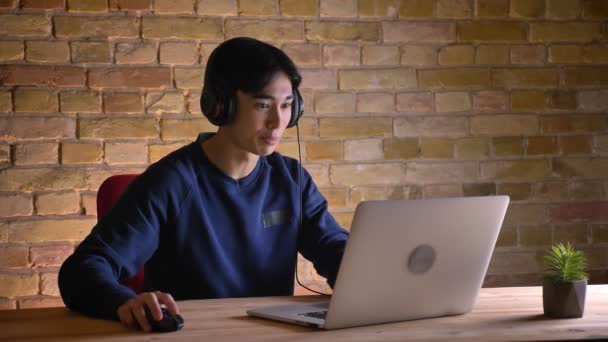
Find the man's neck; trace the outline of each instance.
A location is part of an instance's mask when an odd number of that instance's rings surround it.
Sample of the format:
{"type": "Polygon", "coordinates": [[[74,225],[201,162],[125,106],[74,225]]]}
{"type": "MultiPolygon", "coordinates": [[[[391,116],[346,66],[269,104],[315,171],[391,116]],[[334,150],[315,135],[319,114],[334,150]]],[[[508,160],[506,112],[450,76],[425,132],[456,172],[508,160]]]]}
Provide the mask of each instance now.
{"type": "Polygon", "coordinates": [[[241,179],[249,175],[254,169],[259,159],[259,156],[240,149],[222,134],[218,131],[215,135],[205,140],[201,143],[201,147],[209,160],[226,175],[231,178],[237,180],[241,179]]]}

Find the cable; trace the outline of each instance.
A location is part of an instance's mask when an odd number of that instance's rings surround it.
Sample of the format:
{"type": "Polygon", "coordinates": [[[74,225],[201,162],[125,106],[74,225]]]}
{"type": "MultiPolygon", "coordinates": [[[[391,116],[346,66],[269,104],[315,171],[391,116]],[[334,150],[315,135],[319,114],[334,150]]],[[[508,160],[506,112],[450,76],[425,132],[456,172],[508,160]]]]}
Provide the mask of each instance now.
{"type": "MultiPolygon", "coordinates": [[[[299,162],[298,167],[298,177],[299,201],[300,208],[299,219],[299,223],[298,232],[300,233],[303,228],[303,191],[301,182],[302,174],[302,162],[300,140],[299,125],[297,122],[296,125],[298,153],[299,162]]],[[[300,282],[298,275],[298,258],[296,253],[295,271],[295,275],[297,283],[302,287],[309,291],[316,293],[320,295],[331,296],[331,294],[321,292],[311,289],[300,282]]]]}

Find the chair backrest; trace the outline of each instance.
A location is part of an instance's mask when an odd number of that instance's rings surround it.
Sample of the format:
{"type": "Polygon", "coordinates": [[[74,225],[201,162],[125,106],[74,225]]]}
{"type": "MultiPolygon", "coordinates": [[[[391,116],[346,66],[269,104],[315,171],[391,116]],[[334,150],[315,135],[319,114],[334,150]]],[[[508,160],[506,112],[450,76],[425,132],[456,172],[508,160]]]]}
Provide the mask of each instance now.
{"type": "MultiPolygon", "coordinates": [[[[106,215],[115,203],[122,195],[127,187],[138,175],[136,174],[125,174],[123,175],[114,175],[106,179],[101,185],[97,194],[97,217],[99,219],[106,215]]],[[[135,276],[121,280],[121,283],[129,287],[136,293],[140,293],[143,291],[144,271],[143,266],[135,276]]]]}

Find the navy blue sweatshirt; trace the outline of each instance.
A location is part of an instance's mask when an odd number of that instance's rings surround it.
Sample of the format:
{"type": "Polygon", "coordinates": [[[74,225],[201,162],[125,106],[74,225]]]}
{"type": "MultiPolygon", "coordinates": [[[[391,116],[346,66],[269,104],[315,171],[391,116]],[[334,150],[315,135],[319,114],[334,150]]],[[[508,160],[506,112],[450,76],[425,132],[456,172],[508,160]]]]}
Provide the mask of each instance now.
{"type": "Polygon", "coordinates": [[[313,264],[318,273],[328,279],[328,283],[333,286],[348,235],[336,222],[327,210],[327,202],[317,189],[309,173],[302,169],[303,225],[299,225],[300,193],[298,186],[298,161],[276,153],[260,158],[251,174],[237,181],[228,177],[208,160],[199,143],[208,136],[202,134],[196,141],[172,153],[151,166],[134,180],[107,215],[99,220],[91,232],[64,263],[59,271],[59,286],[64,302],[68,308],[99,318],[117,319],[117,307],[136,295],[131,289],[119,283],[119,279],[132,276],[145,264],[144,290],[168,292],[177,300],[282,295],[293,295],[294,271],[298,251],[313,264]]]}

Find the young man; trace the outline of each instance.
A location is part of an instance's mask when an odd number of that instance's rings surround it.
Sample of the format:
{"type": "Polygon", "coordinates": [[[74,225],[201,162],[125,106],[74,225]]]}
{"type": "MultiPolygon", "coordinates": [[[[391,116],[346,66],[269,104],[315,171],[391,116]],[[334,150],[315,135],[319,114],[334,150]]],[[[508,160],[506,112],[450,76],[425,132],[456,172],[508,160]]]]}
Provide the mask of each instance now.
{"type": "Polygon", "coordinates": [[[119,320],[128,326],[150,331],[144,310],[147,305],[155,319],[163,317],[159,305],[164,304],[172,314],[179,310],[175,300],[282,295],[292,295],[297,252],[301,252],[333,286],[348,235],[336,222],[327,210],[327,202],[317,189],[310,175],[293,159],[282,156],[275,151],[286,128],[295,124],[302,112],[302,99],[298,90],[301,78],[294,64],[285,53],[275,47],[251,38],[235,38],[222,43],[212,52],[207,65],[201,103],[204,114],[219,127],[216,134],[201,134],[196,141],[170,154],[150,167],[135,179],[107,216],[103,217],[62,266],[59,275],[59,287],[66,306],[91,316],[119,320]],[[145,264],[145,292],[138,295],[118,281],[134,275],[145,264]]]}

